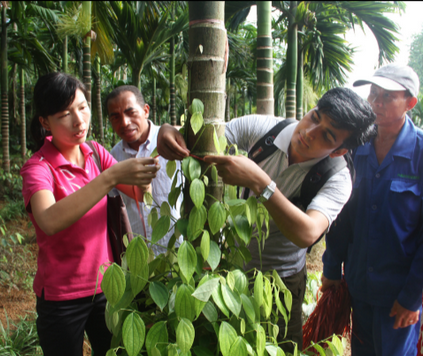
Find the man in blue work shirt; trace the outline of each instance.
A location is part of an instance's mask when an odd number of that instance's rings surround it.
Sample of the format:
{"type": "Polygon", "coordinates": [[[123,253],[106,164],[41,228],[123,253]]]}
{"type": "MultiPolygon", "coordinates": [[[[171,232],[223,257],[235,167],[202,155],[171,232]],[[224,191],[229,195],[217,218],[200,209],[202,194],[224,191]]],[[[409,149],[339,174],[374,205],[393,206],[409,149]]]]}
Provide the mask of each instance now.
{"type": "Polygon", "coordinates": [[[423,283],[423,209],[422,205],[423,185],[423,131],[415,127],[406,113],[416,105],[419,88],[419,77],[410,67],[391,64],[377,70],[371,79],[355,81],[354,86],[371,84],[368,100],[377,116],[376,121],[378,132],[375,138],[355,151],[354,162],[357,174],[351,197],[327,236],[327,248],[323,258],[324,266],[323,291],[341,280],[343,262],[346,281],[352,297],[353,316],[352,355],[368,356],[375,355],[416,355],[423,283]]]}

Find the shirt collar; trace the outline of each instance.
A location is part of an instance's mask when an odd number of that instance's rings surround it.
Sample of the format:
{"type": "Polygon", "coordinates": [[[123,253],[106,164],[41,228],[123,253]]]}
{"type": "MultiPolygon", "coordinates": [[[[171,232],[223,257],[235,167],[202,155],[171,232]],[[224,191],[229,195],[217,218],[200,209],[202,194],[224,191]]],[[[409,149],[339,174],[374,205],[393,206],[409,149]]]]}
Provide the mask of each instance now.
{"type": "MultiPolygon", "coordinates": [[[[416,140],[416,134],[417,130],[410,118],[406,114],[406,119],[404,124],[390,151],[393,155],[406,158],[411,159],[414,151],[416,140]]],[[[370,155],[371,146],[374,146],[374,138],[369,142],[371,143],[360,147],[360,149],[356,151],[356,155],[370,155]]]]}
{"type": "MultiPolygon", "coordinates": [[[[276,137],[273,143],[276,147],[278,147],[281,151],[285,153],[286,157],[289,158],[289,153],[288,155],[290,143],[295,129],[299,122],[296,122],[285,127],[276,137]]],[[[303,162],[296,164],[305,170],[308,170],[318,162],[326,157],[320,157],[322,158],[317,158],[303,162]]]]}
{"type": "MultiPolygon", "coordinates": [[[[55,168],[68,165],[73,165],[68,161],[67,161],[57,148],[52,143],[52,136],[45,137],[44,144],[40,150],[41,155],[55,168]]],[[[86,161],[88,157],[92,155],[93,153],[90,147],[84,142],[80,147],[86,161]]]]}

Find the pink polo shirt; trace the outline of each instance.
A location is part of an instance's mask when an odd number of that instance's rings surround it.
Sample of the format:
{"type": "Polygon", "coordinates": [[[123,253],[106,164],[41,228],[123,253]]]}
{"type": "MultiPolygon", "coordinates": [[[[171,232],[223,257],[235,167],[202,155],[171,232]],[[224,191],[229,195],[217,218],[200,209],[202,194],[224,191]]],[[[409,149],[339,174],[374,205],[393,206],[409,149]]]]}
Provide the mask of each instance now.
{"type": "MultiPolygon", "coordinates": [[[[57,202],[87,184],[101,173],[92,158],[92,150],[85,143],[80,146],[85,158],[85,170],[67,161],[51,142],[51,137],[47,137],[42,148],[25,163],[20,172],[23,178],[23,187],[22,191],[27,211],[31,220],[35,227],[39,251],[37,263],[38,267],[33,286],[35,294],[40,297],[44,288],[44,296],[46,300],[59,301],[86,297],[101,292],[100,284],[103,276],[99,273],[99,267],[108,261],[114,261],[107,233],[107,198],[106,196],[80,219],[68,228],[51,236],[47,236],[38,226],[32,214],[30,200],[33,194],[41,190],[51,190],[57,202]],[[96,290],[97,276],[98,285],[96,290]]],[[[93,142],[97,149],[101,160],[102,169],[105,170],[118,162],[98,143],[93,142]]]]}

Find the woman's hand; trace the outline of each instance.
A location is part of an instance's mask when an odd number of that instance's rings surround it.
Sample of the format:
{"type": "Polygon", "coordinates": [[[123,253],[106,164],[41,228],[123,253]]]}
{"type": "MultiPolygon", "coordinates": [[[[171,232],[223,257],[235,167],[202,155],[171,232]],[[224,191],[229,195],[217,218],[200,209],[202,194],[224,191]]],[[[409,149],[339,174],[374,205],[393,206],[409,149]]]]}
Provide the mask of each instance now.
{"type": "Polygon", "coordinates": [[[109,177],[112,181],[114,186],[122,184],[138,186],[141,190],[146,190],[156,176],[157,172],[160,168],[157,158],[134,158],[119,162],[104,172],[104,173],[108,173],[109,177]]]}
{"type": "Polygon", "coordinates": [[[183,137],[179,131],[173,127],[167,124],[163,124],[160,129],[158,134],[157,143],[157,150],[160,155],[164,158],[170,160],[181,160],[184,158],[189,156],[190,151],[187,149],[185,141],[183,137]]]}

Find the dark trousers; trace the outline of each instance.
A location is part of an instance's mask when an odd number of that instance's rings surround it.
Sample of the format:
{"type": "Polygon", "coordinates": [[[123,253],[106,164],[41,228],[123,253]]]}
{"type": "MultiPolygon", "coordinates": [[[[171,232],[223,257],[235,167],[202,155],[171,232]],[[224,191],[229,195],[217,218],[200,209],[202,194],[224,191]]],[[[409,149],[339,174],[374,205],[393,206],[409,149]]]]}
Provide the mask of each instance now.
{"type": "Polygon", "coordinates": [[[41,298],[37,297],[37,303],[36,307],[38,315],[37,322],[37,329],[41,346],[45,356],[83,356],[84,329],[86,331],[93,351],[96,356],[104,356],[109,349],[112,336],[105,323],[105,315],[106,299],[103,293],[93,296],[79,299],[64,301],[46,301],[43,296],[41,298]]]}
{"type": "MultiPolygon", "coordinates": [[[[282,278],[282,280],[286,286],[292,293],[292,302],[291,317],[288,323],[287,338],[282,338],[285,334],[285,328],[286,326],[283,317],[277,322],[280,329],[279,332],[278,342],[291,340],[298,344],[298,350],[302,350],[303,340],[302,323],[303,325],[302,316],[302,306],[306,289],[307,271],[306,264],[301,271],[291,276],[282,278]]],[[[286,352],[293,353],[296,345],[291,342],[284,342],[278,345],[286,352]]],[[[282,303],[286,309],[286,307],[282,293],[280,293],[280,298],[282,303]]]]}

